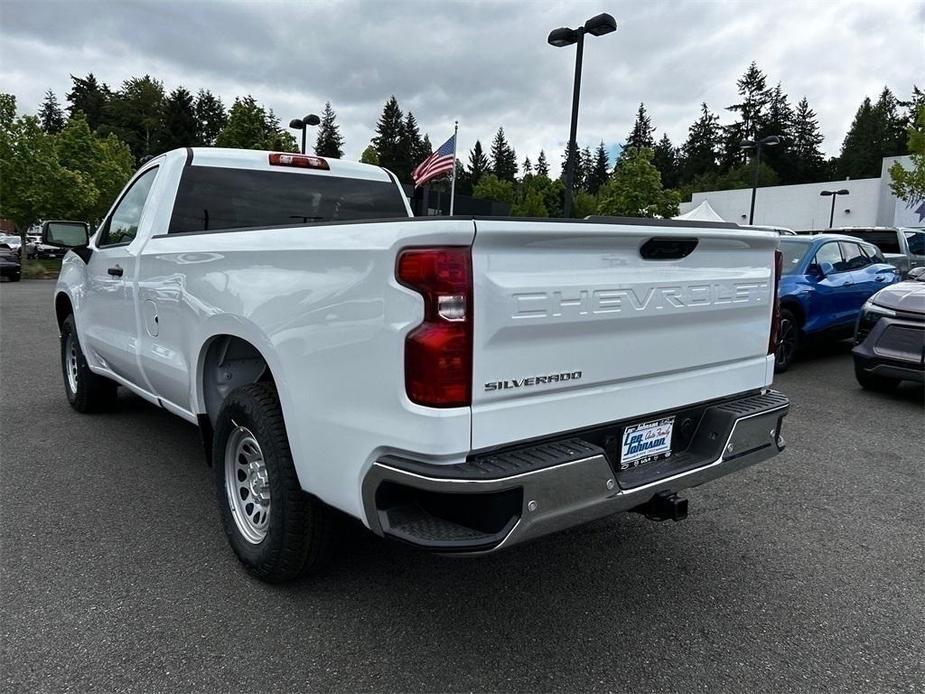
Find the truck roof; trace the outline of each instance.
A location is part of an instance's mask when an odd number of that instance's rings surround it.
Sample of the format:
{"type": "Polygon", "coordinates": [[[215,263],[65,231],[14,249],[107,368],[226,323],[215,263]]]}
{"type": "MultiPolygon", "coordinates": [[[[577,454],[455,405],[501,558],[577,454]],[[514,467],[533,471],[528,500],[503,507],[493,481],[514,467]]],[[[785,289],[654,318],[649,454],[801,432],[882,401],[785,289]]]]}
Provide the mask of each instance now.
{"type": "Polygon", "coordinates": [[[322,157],[318,157],[328,163],[329,171],[322,170],[270,165],[269,158],[270,151],[209,147],[192,147],[179,149],[167,153],[168,156],[182,156],[186,158],[189,165],[273,171],[314,175],[332,175],[340,177],[361,179],[387,182],[394,179],[390,173],[382,167],[345,160],[322,157]]]}

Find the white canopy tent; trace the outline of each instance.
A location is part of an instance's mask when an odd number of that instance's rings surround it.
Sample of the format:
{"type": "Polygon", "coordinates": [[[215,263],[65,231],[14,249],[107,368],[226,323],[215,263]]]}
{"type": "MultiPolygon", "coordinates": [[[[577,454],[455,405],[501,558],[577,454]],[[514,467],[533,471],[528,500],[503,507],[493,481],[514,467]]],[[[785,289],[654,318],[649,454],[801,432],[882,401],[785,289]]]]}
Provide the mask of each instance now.
{"type": "Polygon", "coordinates": [[[705,200],[701,204],[689,211],[672,219],[679,220],[705,221],[712,222],[724,222],[723,218],[713,209],[709,202],[705,200]]]}

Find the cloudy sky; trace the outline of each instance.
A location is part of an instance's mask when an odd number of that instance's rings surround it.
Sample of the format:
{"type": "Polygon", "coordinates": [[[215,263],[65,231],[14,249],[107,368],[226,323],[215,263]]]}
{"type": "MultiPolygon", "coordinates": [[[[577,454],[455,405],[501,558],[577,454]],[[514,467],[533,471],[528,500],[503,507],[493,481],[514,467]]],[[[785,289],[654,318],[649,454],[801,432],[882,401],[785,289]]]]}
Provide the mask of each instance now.
{"type": "Polygon", "coordinates": [[[640,100],[645,103],[660,134],[664,131],[679,145],[704,100],[728,122],[724,108],[735,101],[735,80],[754,59],[772,84],[779,81],[794,102],[805,95],[819,115],[827,154],[835,154],[863,96],[875,98],[885,84],[905,99],[916,80],[925,88],[925,2],[894,0],[855,1],[661,2],[652,0],[575,2],[540,1],[476,2],[377,0],[303,0],[299,2],[140,1],[68,2],[0,0],[0,90],[16,94],[21,111],[34,112],[47,88],[53,89],[63,103],[72,75],[94,74],[114,88],[129,76],[148,73],[164,81],[166,87],[210,88],[230,104],[236,95],[252,94],[285,121],[320,109],[325,100],[333,101],[346,142],[347,157],[357,157],[368,142],[383,103],[392,94],[413,113],[436,146],[451,133],[453,119],[460,119],[460,153],[480,138],[485,145],[502,124],[521,160],[544,148],[557,164],[568,132],[574,48],[556,49],[545,43],[549,29],[564,25],[575,26],[603,10],[618,20],[617,33],[587,40],[579,128],[579,144],[619,143],[627,136],[640,100]]]}

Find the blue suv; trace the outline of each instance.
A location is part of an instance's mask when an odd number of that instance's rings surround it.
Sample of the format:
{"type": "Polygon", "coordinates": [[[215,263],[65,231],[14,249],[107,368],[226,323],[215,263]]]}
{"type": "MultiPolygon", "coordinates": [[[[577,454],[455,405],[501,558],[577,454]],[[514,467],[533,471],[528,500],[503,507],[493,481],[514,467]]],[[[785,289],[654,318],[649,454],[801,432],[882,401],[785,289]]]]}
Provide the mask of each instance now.
{"type": "Polygon", "coordinates": [[[781,307],[781,321],[775,368],[779,372],[785,371],[793,362],[803,339],[819,336],[837,340],[850,337],[861,308],[869,297],[881,289],[900,280],[897,270],[886,262],[878,247],[852,237],[833,234],[820,234],[809,237],[782,237],[780,244],[783,260],[783,268],[779,288],[781,307]]]}

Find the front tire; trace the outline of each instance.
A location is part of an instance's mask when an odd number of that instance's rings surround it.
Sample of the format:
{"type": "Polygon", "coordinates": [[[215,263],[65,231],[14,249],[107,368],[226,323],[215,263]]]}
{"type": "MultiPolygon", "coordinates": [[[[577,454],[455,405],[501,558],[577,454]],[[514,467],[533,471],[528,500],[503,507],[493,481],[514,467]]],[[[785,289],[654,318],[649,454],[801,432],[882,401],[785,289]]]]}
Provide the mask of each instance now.
{"type": "Polygon", "coordinates": [[[61,326],[61,361],[66,395],[71,406],[79,412],[84,413],[105,410],[112,406],[117,396],[117,383],[93,373],[88,365],[80,344],[73,315],[69,315],[61,326]]]}
{"type": "Polygon", "coordinates": [[[775,373],[783,373],[789,369],[796,357],[800,341],[800,327],[794,313],[788,309],[782,309],[780,320],[780,332],[775,357],[775,373]]]}
{"type": "Polygon", "coordinates": [[[228,395],[218,414],[213,441],[213,464],[217,497],[224,529],[233,550],[249,572],[264,581],[276,583],[291,580],[320,568],[330,559],[335,543],[335,511],[302,490],[294,466],[277,393],[272,384],[256,383],[237,388],[228,395]]]}

